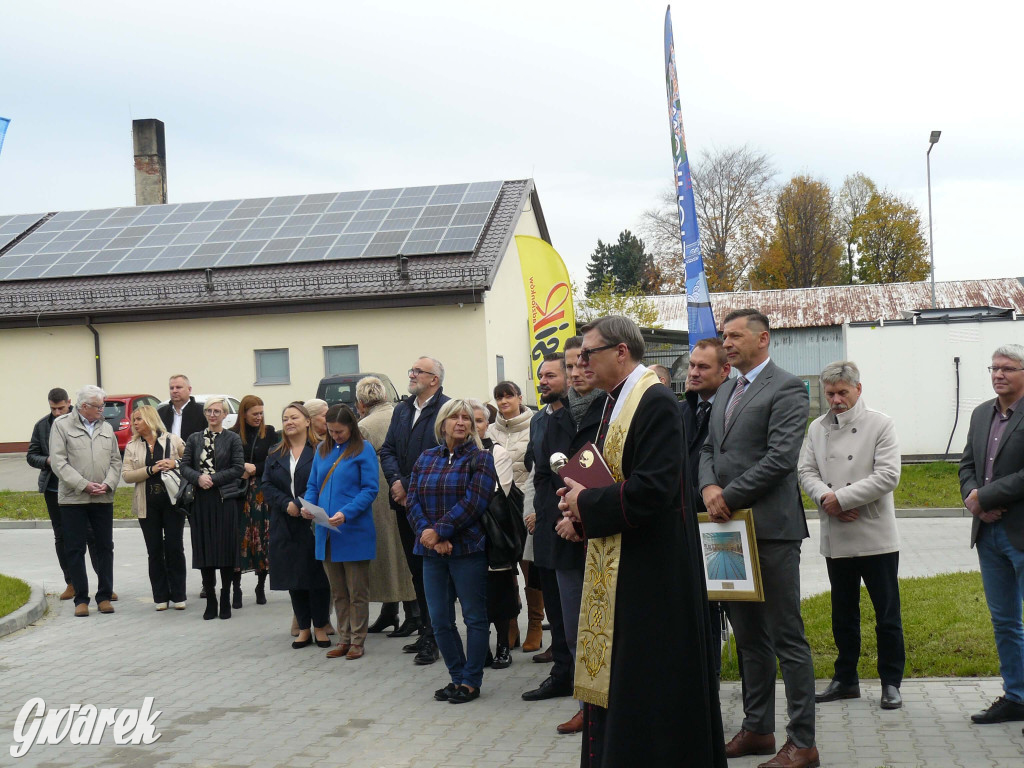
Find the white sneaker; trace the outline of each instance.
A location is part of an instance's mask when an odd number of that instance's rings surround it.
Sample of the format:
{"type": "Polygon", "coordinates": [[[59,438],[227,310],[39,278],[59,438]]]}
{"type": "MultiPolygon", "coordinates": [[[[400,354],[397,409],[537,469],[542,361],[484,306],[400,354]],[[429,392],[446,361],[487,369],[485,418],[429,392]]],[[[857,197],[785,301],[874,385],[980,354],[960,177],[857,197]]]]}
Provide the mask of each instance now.
{"type": "Polygon", "coordinates": [[[156,611],[164,611],[168,609],[168,602],[162,602],[160,603],[156,603],[155,607],[156,611]]]}
{"type": "Polygon", "coordinates": [[[171,604],[175,610],[186,610],[186,601],[182,600],[181,602],[175,602],[171,604]]]}

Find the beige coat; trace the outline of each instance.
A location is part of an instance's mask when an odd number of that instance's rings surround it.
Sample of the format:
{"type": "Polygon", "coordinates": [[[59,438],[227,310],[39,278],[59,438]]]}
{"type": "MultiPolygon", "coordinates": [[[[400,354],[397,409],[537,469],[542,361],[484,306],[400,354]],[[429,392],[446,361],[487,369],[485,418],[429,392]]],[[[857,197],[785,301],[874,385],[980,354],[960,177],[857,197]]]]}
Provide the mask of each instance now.
{"type": "Polygon", "coordinates": [[[867,408],[862,398],[851,409],[835,418],[830,412],[813,421],[807,432],[799,458],[798,471],[801,486],[818,506],[820,521],[820,551],[825,557],[838,558],[875,555],[898,551],[900,543],[896,522],[893,492],[899,482],[901,471],[900,450],[893,422],[887,415],[867,408]],[[859,517],[854,522],[843,522],[824,513],[820,499],[829,491],[834,492],[842,510],[858,509],[859,517]]]}
{"type": "MultiPolygon", "coordinates": [[[[146,517],[146,482],[149,477],[146,465],[148,446],[142,438],[136,436],[126,445],[123,461],[121,476],[125,482],[134,484],[135,488],[132,503],[132,511],[140,519],[146,517]]],[[[180,459],[184,450],[184,443],[178,436],[165,432],[160,434],[157,438],[161,445],[165,447],[168,436],[171,441],[171,455],[164,458],[180,459]]]]}
{"type": "Polygon", "coordinates": [[[59,505],[81,505],[93,503],[113,503],[114,492],[119,482],[122,462],[116,439],[111,426],[104,420],[98,421],[91,436],[82,423],[77,409],[54,420],[51,429],[49,445],[50,467],[59,480],[58,501],[59,505]],[[89,482],[105,483],[110,490],[107,494],[91,495],[84,491],[89,482]]]}
{"type": "MultiPolygon", "coordinates": [[[[395,511],[391,509],[389,502],[389,486],[385,479],[381,468],[379,472],[379,490],[372,507],[377,540],[376,558],[369,562],[369,599],[373,602],[413,601],[416,597],[399,534],[395,511]]],[[[358,422],[362,436],[378,452],[386,436],[394,408],[392,403],[384,403],[375,407],[358,422]]]]}

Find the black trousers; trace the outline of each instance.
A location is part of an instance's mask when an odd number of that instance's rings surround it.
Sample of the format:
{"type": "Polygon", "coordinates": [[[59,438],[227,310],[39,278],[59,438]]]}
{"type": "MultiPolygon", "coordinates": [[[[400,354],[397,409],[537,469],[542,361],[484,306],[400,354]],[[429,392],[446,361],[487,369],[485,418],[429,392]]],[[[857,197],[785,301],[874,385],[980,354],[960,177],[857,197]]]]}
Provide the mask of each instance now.
{"type": "Polygon", "coordinates": [[[433,631],[423,585],[423,557],[412,552],[415,544],[415,534],[410,527],[404,508],[395,512],[397,519],[399,532],[407,562],[411,574],[422,623],[420,634],[433,638],[433,631]]]}
{"type": "Polygon", "coordinates": [[[299,629],[304,630],[310,628],[311,622],[313,627],[320,628],[325,627],[329,620],[330,602],[330,587],[320,587],[311,589],[297,590],[288,590],[294,613],[299,629]]]}
{"type": "Polygon", "coordinates": [[[154,603],[181,602],[186,601],[186,561],[183,546],[183,534],[185,514],[168,503],[154,503],[151,495],[147,499],[147,517],[139,519],[148,554],[148,567],[154,603]]]}
{"type": "Polygon", "coordinates": [[[89,585],[85,562],[87,543],[90,530],[96,536],[91,554],[98,581],[95,597],[98,603],[110,600],[112,591],[113,565],[113,542],[112,537],[113,503],[90,503],[81,505],[60,505],[60,511],[68,568],[75,594],[74,601],[76,605],[90,603],[89,585]]]}
{"type": "Polygon", "coordinates": [[[535,571],[539,574],[544,601],[545,613],[549,622],[551,639],[550,648],[553,660],[550,676],[558,685],[573,686],[574,674],[574,663],[567,644],[559,590],[555,570],[538,567],[535,563],[530,566],[530,572],[535,571]]]}
{"type": "Polygon", "coordinates": [[[846,558],[825,558],[832,590],[831,594],[833,635],[838,652],[835,664],[834,679],[846,685],[858,683],[858,663],[861,649],[860,584],[863,579],[876,614],[876,635],[878,652],[877,669],[881,684],[900,687],[905,667],[905,650],[901,616],[901,607],[897,574],[899,551],[877,555],[846,558]]]}
{"type": "MultiPolygon", "coordinates": [[[[46,490],[44,494],[44,498],[53,531],[55,548],[59,565],[61,569],[65,584],[72,584],[65,547],[63,526],[58,499],[58,492],[46,490]]],[[[97,564],[95,548],[95,537],[90,526],[87,530],[87,548],[95,572],[97,564]]]]}

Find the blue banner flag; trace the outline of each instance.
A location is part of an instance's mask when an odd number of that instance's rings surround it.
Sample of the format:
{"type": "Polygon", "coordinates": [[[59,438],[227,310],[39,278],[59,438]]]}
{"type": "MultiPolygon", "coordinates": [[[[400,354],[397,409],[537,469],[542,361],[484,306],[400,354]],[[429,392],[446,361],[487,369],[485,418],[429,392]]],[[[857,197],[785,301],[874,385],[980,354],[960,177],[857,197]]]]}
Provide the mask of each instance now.
{"type": "Polygon", "coordinates": [[[689,345],[691,352],[697,341],[717,335],[699,241],[696,213],[682,121],[674,50],[670,6],[666,9],[664,42],[665,52],[666,86],[668,101],[680,235],[684,258],[685,270],[689,345]]]}
{"type": "Polygon", "coordinates": [[[9,125],[10,121],[9,119],[0,117],[0,152],[2,152],[5,137],[8,125],[9,125]]]}

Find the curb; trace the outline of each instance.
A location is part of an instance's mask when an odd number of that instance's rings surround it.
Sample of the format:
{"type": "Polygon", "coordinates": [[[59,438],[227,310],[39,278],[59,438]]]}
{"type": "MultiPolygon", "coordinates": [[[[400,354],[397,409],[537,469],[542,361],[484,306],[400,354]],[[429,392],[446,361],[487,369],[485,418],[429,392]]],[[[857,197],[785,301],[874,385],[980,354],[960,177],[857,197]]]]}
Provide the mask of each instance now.
{"type": "Polygon", "coordinates": [[[47,600],[44,588],[38,584],[30,583],[30,596],[28,602],[10,614],[0,619],[0,637],[8,635],[32,624],[43,616],[47,610],[47,600]]]}

